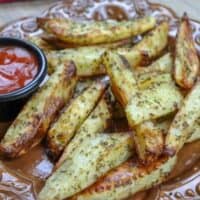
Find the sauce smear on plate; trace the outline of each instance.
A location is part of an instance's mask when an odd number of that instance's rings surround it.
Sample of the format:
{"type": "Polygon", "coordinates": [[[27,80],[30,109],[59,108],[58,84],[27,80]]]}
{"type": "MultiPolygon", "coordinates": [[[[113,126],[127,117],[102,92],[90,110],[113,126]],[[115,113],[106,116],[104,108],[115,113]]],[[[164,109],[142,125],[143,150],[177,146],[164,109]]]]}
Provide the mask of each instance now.
{"type": "Polygon", "coordinates": [[[0,94],[5,94],[24,87],[25,86],[30,82],[33,80],[37,73],[38,69],[38,62],[34,54],[23,48],[14,46],[8,46],[4,47],[0,47],[0,94]]]}

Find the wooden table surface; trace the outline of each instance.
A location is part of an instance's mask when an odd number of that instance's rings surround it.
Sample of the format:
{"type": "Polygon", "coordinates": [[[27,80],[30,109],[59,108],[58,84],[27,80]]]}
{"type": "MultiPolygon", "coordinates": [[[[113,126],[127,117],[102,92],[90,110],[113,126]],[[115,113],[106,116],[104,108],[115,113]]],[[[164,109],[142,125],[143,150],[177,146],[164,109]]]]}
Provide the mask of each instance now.
{"type": "MultiPolygon", "coordinates": [[[[10,3],[0,4],[0,26],[4,24],[22,17],[29,16],[36,16],[44,10],[49,7],[50,4],[59,0],[39,0],[29,1],[31,0],[24,2],[10,3]]],[[[173,9],[180,15],[186,10],[191,18],[200,20],[200,13],[199,15],[200,9],[200,1],[198,0],[150,0],[150,1],[158,3],[166,4],[167,5],[173,9]]]]}

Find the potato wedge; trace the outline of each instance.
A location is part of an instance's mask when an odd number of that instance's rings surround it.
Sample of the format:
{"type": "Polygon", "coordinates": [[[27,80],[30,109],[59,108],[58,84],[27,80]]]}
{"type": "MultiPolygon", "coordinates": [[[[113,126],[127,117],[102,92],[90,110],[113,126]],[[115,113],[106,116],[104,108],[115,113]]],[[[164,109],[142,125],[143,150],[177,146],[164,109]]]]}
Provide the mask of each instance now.
{"type": "Polygon", "coordinates": [[[133,155],[133,142],[131,136],[127,133],[104,134],[102,133],[93,136],[83,141],[80,146],[78,146],[57,170],[50,176],[41,192],[39,194],[38,200],[60,200],[65,199],[81,191],[92,184],[100,177],[113,168],[119,165],[125,161],[133,155]]]}
{"type": "Polygon", "coordinates": [[[161,75],[153,77],[152,78],[148,80],[148,79],[138,85],[139,90],[133,95],[131,100],[127,105],[125,109],[126,115],[130,126],[133,127],[145,121],[150,120],[156,119],[171,113],[177,110],[180,106],[182,102],[182,96],[180,92],[176,87],[172,79],[170,74],[161,74],[161,75]]]}
{"type": "MultiPolygon", "coordinates": [[[[53,44],[54,44],[55,47],[57,47],[57,49],[63,49],[72,48],[76,48],[81,47],[80,45],[72,44],[65,42],[60,40],[54,36],[50,35],[46,35],[48,36],[43,36],[42,39],[48,43],[53,44]]],[[[133,45],[133,40],[132,38],[129,38],[121,40],[111,43],[105,43],[104,45],[104,43],[96,45],[91,45],[87,47],[101,47],[105,48],[114,49],[120,47],[132,47],[133,45]]]]}
{"type": "Polygon", "coordinates": [[[44,86],[37,91],[26,104],[15,120],[9,128],[6,133],[0,144],[0,152],[2,156],[15,158],[25,153],[33,147],[40,143],[45,136],[50,124],[55,118],[58,112],[66,103],[71,97],[77,81],[75,65],[71,62],[69,62],[64,65],[60,65],[50,79],[46,82],[44,86]]]}
{"type": "Polygon", "coordinates": [[[63,162],[67,159],[78,146],[80,146],[83,141],[98,133],[102,132],[107,128],[108,124],[108,120],[111,119],[111,114],[109,110],[108,106],[105,99],[103,97],[88,117],[83,123],[77,131],[74,137],[66,147],[59,160],[56,164],[56,168],[60,167],[63,162]]]}
{"type": "Polygon", "coordinates": [[[200,139],[200,118],[198,118],[195,123],[193,128],[192,129],[189,139],[187,139],[187,143],[190,143],[200,139]]]}
{"type": "Polygon", "coordinates": [[[176,162],[176,157],[169,158],[169,159],[165,157],[158,160],[146,166],[140,165],[139,162],[132,159],[126,162],[110,172],[90,187],[84,190],[70,199],[71,200],[123,200],[140,191],[148,189],[155,185],[159,184],[165,180],[167,176],[173,168],[176,162]]]}
{"type": "Polygon", "coordinates": [[[168,134],[166,138],[165,149],[165,153],[171,156],[175,155],[179,151],[190,136],[191,136],[193,127],[194,127],[196,120],[199,119],[200,115],[200,80],[198,80],[193,88],[184,100],[183,104],[179,111],[176,115],[170,127],[168,134]]]}
{"type": "Polygon", "coordinates": [[[149,73],[171,73],[172,71],[173,64],[173,60],[171,55],[172,54],[168,53],[166,54],[155,61],[150,65],[145,67],[138,67],[135,69],[134,70],[134,75],[136,79],[141,79],[142,77],[140,76],[145,76],[145,74],[150,75],[148,76],[152,75],[149,73]]]}
{"type": "Polygon", "coordinates": [[[54,35],[62,41],[74,44],[83,45],[88,45],[104,43],[109,43],[117,41],[135,36],[142,33],[146,32],[154,27],[156,23],[155,17],[144,17],[144,18],[125,21],[120,21],[122,22],[111,20],[113,21],[92,21],[76,22],[69,19],[51,18],[53,19],[47,18],[38,18],[37,21],[40,27],[44,29],[47,32],[54,35]]]}
{"type": "Polygon", "coordinates": [[[152,121],[146,121],[141,124],[136,126],[135,128],[134,139],[137,151],[139,158],[142,163],[147,164],[152,162],[156,160],[162,154],[164,145],[164,135],[162,131],[159,126],[157,126],[156,122],[152,121]]]}
{"type": "Polygon", "coordinates": [[[184,14],[183,18],[182,18],[177,36],[176,44],[174,68],[174,77],[178,85],[186,89],[188,89],[192,88],[195,83],[196,79],[197,79],[200,66],[199,60],[193,39],[192,32],[190,25],[189,20],[186,14],[184,14]]]}
{"type": "Polygon", "coordinates": [[[70,103],[70,105],[65,109],[56,122],[52,125],[47,134],[47,141],[48,153],[53,159],[57,159],[74,135],[77,130],[80,126],[85,120],[94,108],[106,89],[106,84],[105,84],[101,82],[94,82],[94,83],[70,103]]]}
{"type": "Polygon", "coordinates": [[[102,56],[102,61],[106,69],[108,75],[110,79],[111,85],[112,90],[115,95],[115,96],[120,103],[125,107],[129,101],[132,97],[132,96],[137,90],[137,84],[134,76],[132,72],[129,64],[125,58],[124,57],[112,52],[108,51],[102,56]]]}
{"type": "Polygon", "coordinates": [[[145,63],[153,58],[160,56],[161,52],[167,47],[168,41],[168,35],[169,27],[168,23],[164,22],[163,22],[154,29],[148,34],[137,44],[131,48],[130,49],[126,48],[119,48],[115,51],[119,54],[125,57],[128,61],[132,67],[133,69],[138,66],[141,65],[145,64],[145,63]]]}
{"type": "Polygon", "coordinates": [[[100,60],[101,55],[105,52],[106,48],[94,47],[80,47],[78,48],[72,49],[68,49],[57,51],[53,51],[47,54],[47,58],[49,66],[50,68],[51,66],[51,71],[55,70],[57,65],[67,62],[68,60],[72,60],[75,62],[77,69],[77,74],[79,77],[83,77],[99,75],[105,74],[105,69],[101,64],[101,58],[100,60]]]}

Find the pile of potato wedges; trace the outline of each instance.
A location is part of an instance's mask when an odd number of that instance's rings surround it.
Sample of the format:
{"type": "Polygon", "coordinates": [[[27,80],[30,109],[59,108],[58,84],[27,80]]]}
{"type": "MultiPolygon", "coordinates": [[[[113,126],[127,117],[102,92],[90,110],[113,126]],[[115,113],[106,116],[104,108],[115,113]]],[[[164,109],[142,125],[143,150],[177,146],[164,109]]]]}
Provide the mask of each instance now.
{"type": "Polygon", "coordinates": [[[163,182],[172,170],[177,160],[177,154],[186,143],[200,139],[200,99],[199,58],[196,50],[188,17],[185,13],[180,22],[175,42],[174,48],[169,48],[169,26],[168,22],[157,23],[155,17],[146,17],[124,21],[89,21],[77,22],[69,19],[47,18],[38,18],[37,23],[45,32],[45,36],[27,38],[32,42],[39,46],[47,55],[49,80],[30,98],[9,128],[0,143],[0,155],[5,158],[15,158],[24,154],[43,141],[48,155],[55,163],[55,167],[38,196],[38,200],[122,200],[142,190],[148,189],[163,182]],[[131,41],[138,35],[142,36],[142,40],[135,44],[131,41]],[[119,128],[123,123],[128,124],[123,128],[119,128]]]}

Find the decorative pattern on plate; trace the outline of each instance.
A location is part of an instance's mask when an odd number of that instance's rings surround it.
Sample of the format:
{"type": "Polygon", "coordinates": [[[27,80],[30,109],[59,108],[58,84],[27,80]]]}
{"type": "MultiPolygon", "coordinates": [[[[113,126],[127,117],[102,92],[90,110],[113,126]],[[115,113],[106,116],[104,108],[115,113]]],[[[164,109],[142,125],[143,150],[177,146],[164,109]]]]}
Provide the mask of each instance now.
{"type": "MultiPolygon", "coordinates": [[[[60,1],[54,4],[47,10],[42,13],[39,17],[57,17],[72,18],[76,20],[90,20],[94,19],[96,20],[111,19],[116,18],[114,19],[120,20],[128,18],[132,18],[145,15],[151,15],[156,17],[160,21],[166,20],[169,21],[171,29],[169,34],[173,37],[175,36],[177,29],[178,18],[175,13],[175,12],[168,8],[158,4],[149,3],[147,0],[84,0],[86,1],[78,0],[67,0],[65,1],[60,1]],[[115,12],[117,11],[118,15],[116,17],[115,12]]],[[[182,179],[180,184],[172,183],[168,183],[160,186],[158,190],[159,195],[156,195],[155,199],[166,200],[186,200],[195,200],[200,199],[200,166],[195,165],[190,174],[182,179]]],[[[0,36],[24,38],[28,36],[34,36],[42,34],[44,32],[37,27],[36,19],[32,17],[27,18],[21,19],[5,26],[0,30],[0,36]]],[[[191,24],[193,29],[193,35],[197,49],[200,53],[200,22],[194,21],[196,20],[191,20],[191,24]]],[[[27,195],[28,191],[32,190],[32,184],[25,180],[25,185],[21,188],[22,194],[27,195]]],[[[1,184],[5,184],[5,189],[4,191],[6,195],[7,188],[12,184],[8,176],[5,181],[2,171],[1,174],[1,184]]],[[[3,195],[0,190],[0,199],[8,199],[5,197],[1,195],[3,195]]],[[[23,196],[27,199],[34,199],[34,197],[27,197],[23,196]]],[[[16,195],[18,194],[15,189],[13,191],[16,195]]],[[[19,187],[17,185],[13,185],[13,188],[19,187]]],[[[29,195],[33,195],[30,192],[29,195]]]]}

